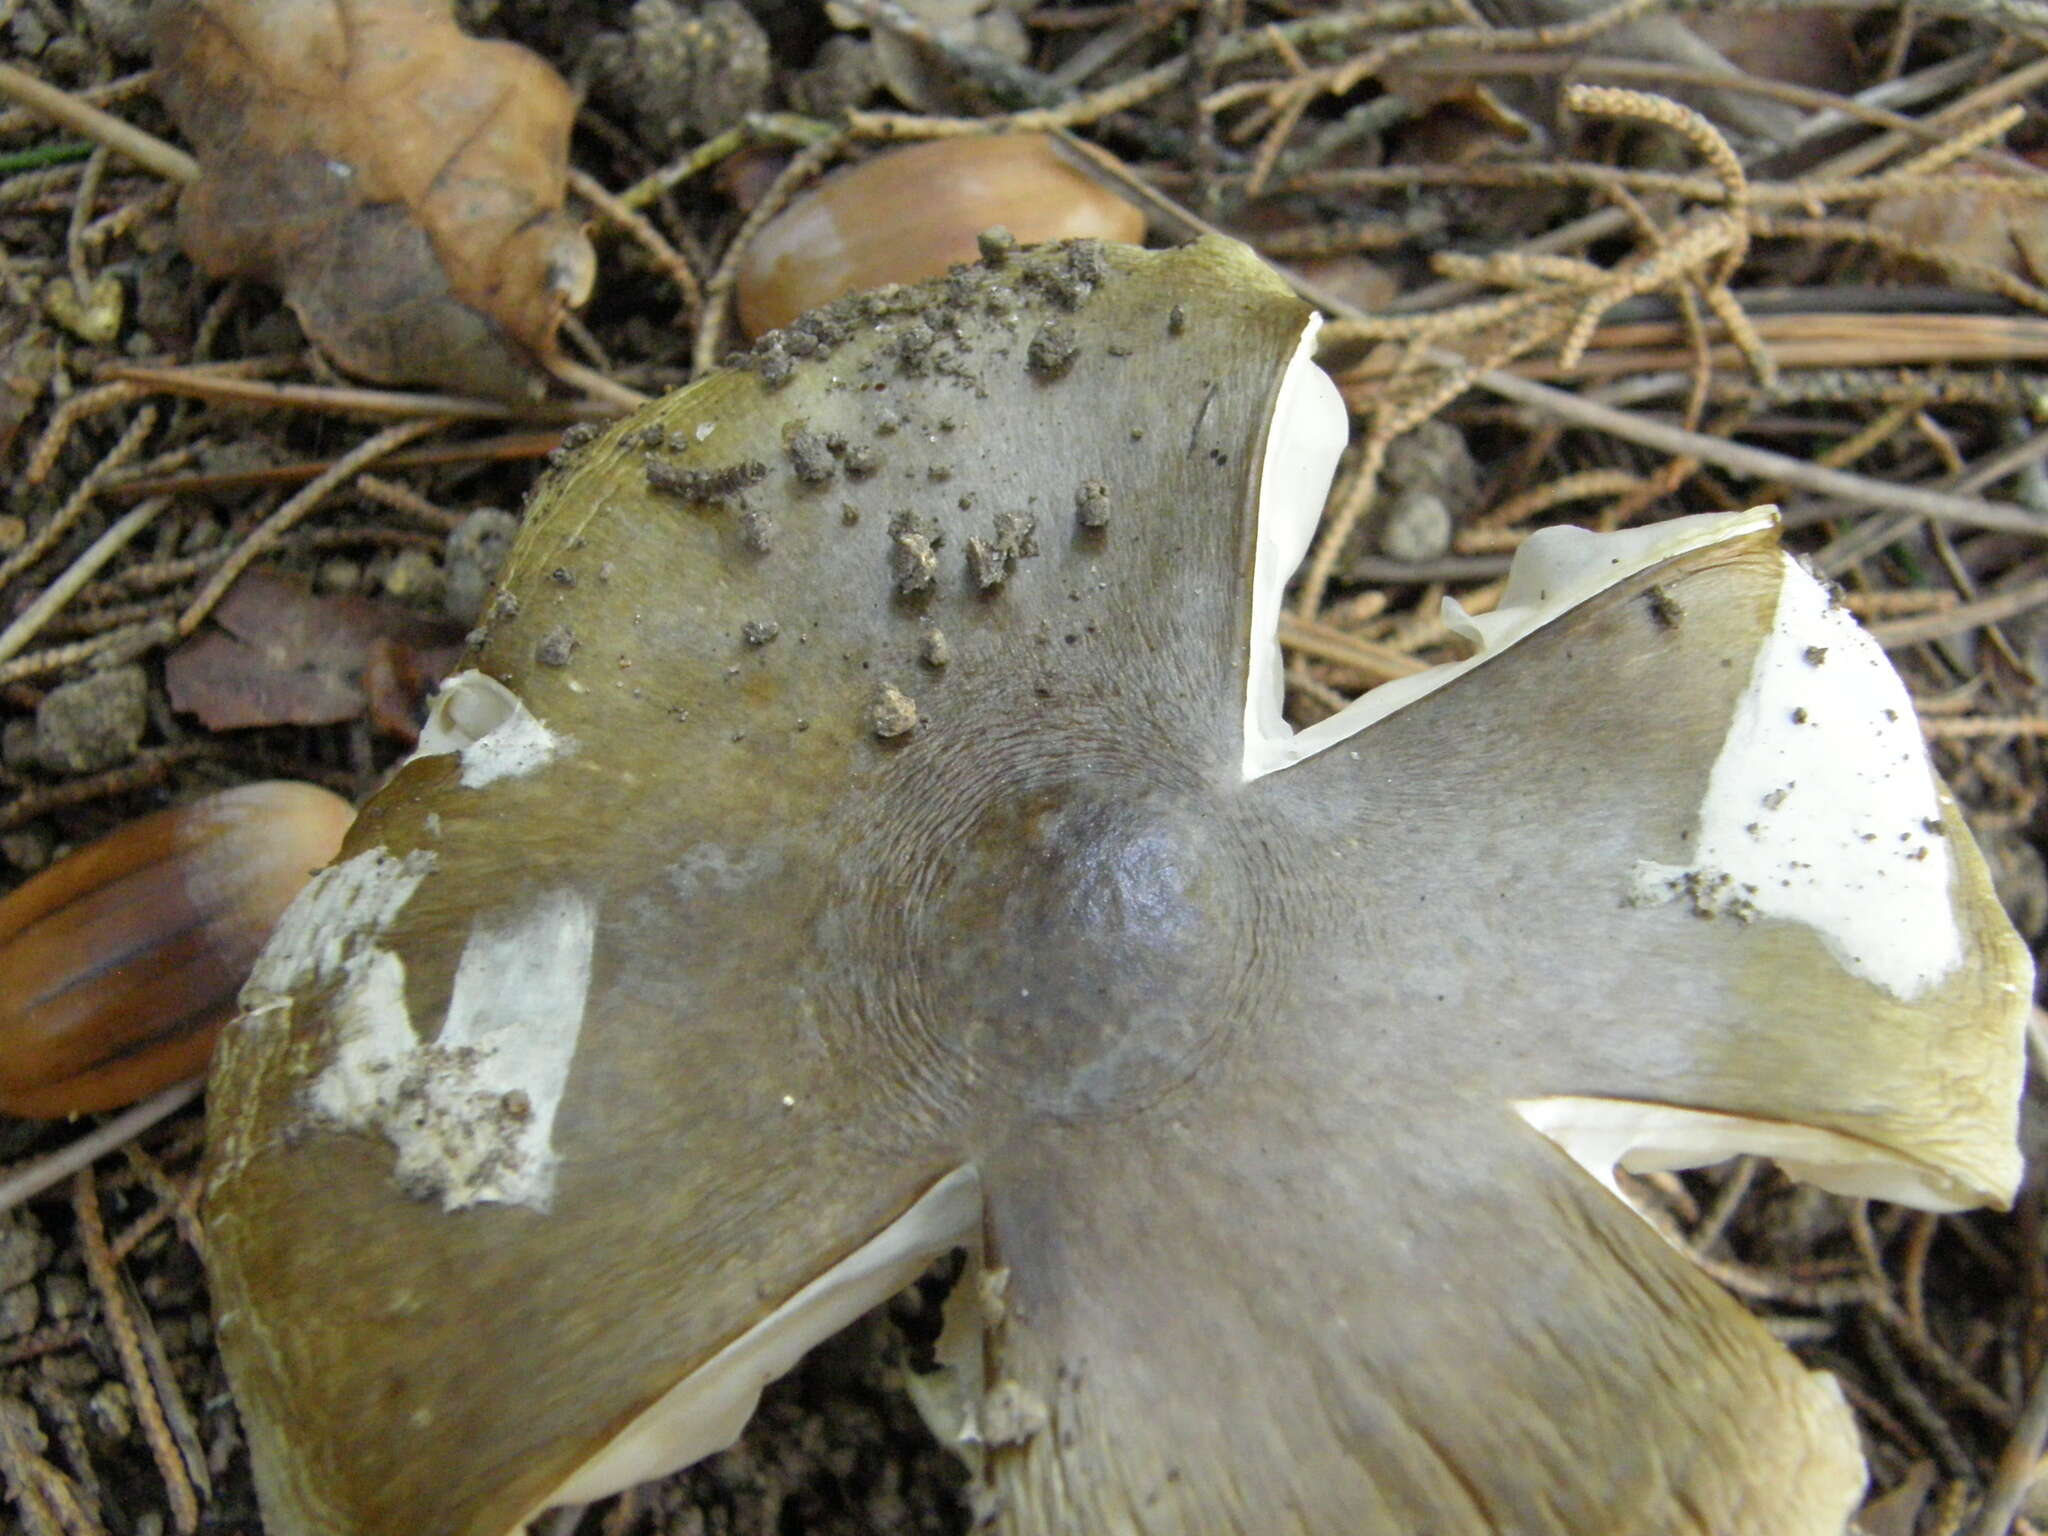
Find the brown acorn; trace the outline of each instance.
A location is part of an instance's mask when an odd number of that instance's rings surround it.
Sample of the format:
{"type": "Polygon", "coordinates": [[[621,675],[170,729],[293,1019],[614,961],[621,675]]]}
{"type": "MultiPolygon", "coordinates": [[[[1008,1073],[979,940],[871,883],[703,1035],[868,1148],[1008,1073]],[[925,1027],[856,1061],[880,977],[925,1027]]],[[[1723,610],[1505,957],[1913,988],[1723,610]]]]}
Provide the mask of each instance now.
{"type": "Polygon", "coordinates": [[[238,787],[142,818],[57,862],[0,901],[0,1113],[49,1118],[118,1107],[204,1069],[220,1026],[233,1011],[236,993],[280,914],[313,872],[332,857],[354,815],[347,801],[310,783],[266,782],[238,787]]]}
{"type": "Polygon", "coordinates": [[[741,323],[751,337],[784,325],[805,311],[852,292],[942,275],[951,264],[976,260],[982,232],[1000,228],[1024,245],[1080,236],[1136,244],[1145,234],[1144,214],[1068,161],[1047,135],[1011,134],[932,141],[888,151],[828,178],[764,227],[748,252],[736,288],[741,323]]]}

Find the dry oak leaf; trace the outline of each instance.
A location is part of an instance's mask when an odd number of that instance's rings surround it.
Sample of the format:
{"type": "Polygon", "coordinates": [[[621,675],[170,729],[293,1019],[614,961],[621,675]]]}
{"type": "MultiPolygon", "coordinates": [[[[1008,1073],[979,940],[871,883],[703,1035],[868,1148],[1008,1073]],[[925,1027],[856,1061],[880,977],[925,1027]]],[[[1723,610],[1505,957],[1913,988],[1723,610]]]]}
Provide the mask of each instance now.
{"type": "Polygon", "coordinates": [[[277,283],[310,336],[341,368],[378,382],[425,384],[500,396],[535,392],[563,315],[589,295],[595,255],[579,224],[562,209],[575,95],[549,64],[515,44],[467,37],[455,25],[446,0],[160,0],[151,17],[161,96],[195,149],[203,172],[180,203],[181,238],[190,256],[213,276],[245,275],[277,283]]]}
{"type": "Polygon", "coordinates": [[[354,596],[319,596],[291,576],[258,568],[239,579],[211,615],[215,623],[170,653],[164,670],[173,708],[196,715],[208,729],[218,731],[279,724],[322,725],[358,719],[368,708],[378,729],[409,741],[418,734],[410,718],[421,698],[460,655],[461,627],[426,618],[402,606],[354,596]]]}

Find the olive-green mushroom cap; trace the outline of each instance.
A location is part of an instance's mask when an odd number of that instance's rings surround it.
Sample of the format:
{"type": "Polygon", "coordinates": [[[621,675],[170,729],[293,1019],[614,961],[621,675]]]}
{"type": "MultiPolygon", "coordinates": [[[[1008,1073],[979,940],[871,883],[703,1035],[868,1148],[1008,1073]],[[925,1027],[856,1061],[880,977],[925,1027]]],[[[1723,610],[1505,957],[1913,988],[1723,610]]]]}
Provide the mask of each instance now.
{"type": "Polygon", "coordinates": [[[207,1213],[221,1332],[273,1536],[504,1536],[549,1502],[586,1498],[718,1448],[797,1353],[957,1244],[979,1267],[932,1416],[977,1454],[1002,1529],[1016,1535],[1836,1534],[1864,1482],[1847,1407],[1616,1194],[1614,1167],[1681,1167],[1759,1149],[1832,1187],[1947,1207],[2009,1199],[2028,963],[1922,750],[1904,690],[1872,642],[1779,547],[1769,513],[1534,538],[1494,613],[1448,615],[1474,653],[1297,735],[1280,719],[1274,624],[1345,435],[1341,407],[1308,356],[1308,312],[1240,246],[1209,240],[1170,253],[1065,245],[833,306],[574,451],[540,486],[473,668],[445,690],[421,746],[286,920],[251,983],[214,1077],[207,1213]]]}

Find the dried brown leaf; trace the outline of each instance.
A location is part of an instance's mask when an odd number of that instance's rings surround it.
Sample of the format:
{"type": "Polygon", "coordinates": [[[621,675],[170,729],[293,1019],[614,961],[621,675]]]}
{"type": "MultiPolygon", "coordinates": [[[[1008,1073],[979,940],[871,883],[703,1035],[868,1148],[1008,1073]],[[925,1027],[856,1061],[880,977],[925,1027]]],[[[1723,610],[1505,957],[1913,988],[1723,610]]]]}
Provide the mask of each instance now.
{"type": "Polygon", "coordinates": [[[1752,11],[1728,10],[1690,16],[1687,25],[1708,45],[1718,50],[1734,68],[1756,76],[1844,94],[1854,93],[1861,75],[1851,18],[1844,14],[1815,10],[1752,11]]]}
{"type": "Polygon", "coordinates": [[[1974,188],[1968,175],[1955,175],[1951,184],[1937,191],[1902,195],[1873,202],[1868,220],[1877,230],[1894,235],[1928,256],[1970,262],[2037,284],[2048,278],[2048,200],[2013,197],[1992,184],[1974,188]]]}
{"type": "Polygon", "coordinates": [[[311,337],[344,369],[378,382],[424,384],[501,396],[533,392],[564,313],[589,293],[595,258],[579,224],[563,211],[573,93],[551,66],[516,44],[467,37],[456,28],[447,0],[164,0],[151,17],[162,97],[196,150],[203,172],[180,200],[180,228],[188,254],[211,274],[252,276],[278,284],[311,337]]]}
{"type": "Polygon", "coordinates": [[[210,730],[281,724],[329,724],[359,718],[374,699],[373,723],[390,734],[406,737],[420,698],[457,656],[460,629],[397,605],[350,597],[320,597],[290,577],[258,570],[241,577],[212,614],[218,627],[194,637],[167,658],[166,681],[174,708],[197,715],[210,730]]]}

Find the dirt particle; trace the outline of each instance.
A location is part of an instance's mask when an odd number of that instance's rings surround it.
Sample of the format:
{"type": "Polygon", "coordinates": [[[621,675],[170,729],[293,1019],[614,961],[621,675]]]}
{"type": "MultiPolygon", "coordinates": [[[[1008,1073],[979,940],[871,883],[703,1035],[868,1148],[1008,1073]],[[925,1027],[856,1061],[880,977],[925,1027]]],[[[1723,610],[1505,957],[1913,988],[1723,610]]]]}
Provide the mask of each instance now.
{"type": "Polygon", "coordinates": [[[952,650],[950,641],[943,631],[935,626],[929,626],[920,634],[919,659],[924,665],[939,670],[949,665],[952,658],[952,650]]]}
{"type": "Polygon", "coordinates": [[[1167,330],[1170,335],[1177,336],[1184,334],[1188,320],[1186,305],[1176,303],[1170,308],[1167,318],[1167,330]]]}
{"type": "Polygon", "coordinates": [[[1014,559],[1035,557],[1039,552],[1035,539],[1035,519],[1026,514],[1008,511],[997,512],[994,521],[996,546],[1014,559]]]}
{"type": "Polygon", "coordinates": [[[577,582],[577,578],[573,570],[565,566],[556,566],[550,573],[550,579],[557,585],[567,588],[573,588],[577,582]]]}
{"type": "Polygon", "coordinates": [[[1094,285],[1102,284],[1110,274],[1109,262],[1102,242],[1091,237],[1072,240],[1066,247],[1065,267],[1068,274],[1078,280],[1094,285]]]}
{"type": "Polygon", "coordinates": [[[147,726],[148,680],[141,667],[129,664],[56,687],[42,699],[35,716],[34,755],[42,766],[56,772],[81,775],[115,767],[135,756],[147,726]]]}
{"type": "Polygon", "coordinates": [[[765,555],[771,551],[778,532],[775,522],[766,512],[756,509],[745,512],[740,520],[740,542],[748,552],[758,555],[765,555]]]}
{"type": "Polygon", "coordinates": [[[769,473],[768,465],[759,460],[748,460],[713,468],[691,468],[650,457],[645,463],[646,481],[650,489],[690,501],[712,503],[730,501],[747,488],[762,482],[769,473]]]}
{"type": "Polygon", "coordinates": [[[1809,723],[1811,718],[1808,710],[1804,706],[1794,708],[1791,712],[1790,716],[1792,723],[1801,725],[1809,723]]]}
{"type": "Polygon", "coordinates": [[[756,363],[758,373],[767,389],[776,390],[785,385],[795,372],[795,361],[778,341],[775,345],[765,348],[757,354],[756,363]]]}
{"type": "Polygon", "coordinates": [[[1684,608],[1662,586],[1652,586],[1645,592],[1645,600],[1653,623],[1658,627],[1667,630],[1675,630],[1684,620],[1684,608]]]}
{"type": "Polygon", "coordinates": [[[776,639],[780,632],[781,627],[778,621],[769,619],[747,621],[742,627],[742,637],[746,644],[757,647],[764,646],[776,639]]]}
{"type": "Polygon", "coordinates": [[[1056,305],[1070,311],[1080,308],[1109,274],[1108,262],[1098,241],[1073,241],[1064,246],[1059,259],[1039,262],[1024,273],[1024,281],[1041,291],[1056,305]]]}
{"type": "Polygon", "coordinates": [[[846,448],[843,461],[845,472],[850,479],[861,480],[869,478],[880,471],[884,465],[884,459],[879,451],[870,445],[856,445],[846,448]]]}
{"type": "Polygon", "coordinates": [[[1827,653],[1827,648],[1818,645],[1805,648],[1804,659],[1808,665],[1819,667],[1824,663],[1827,653]]]}
{"type": "Polygon", "coordinates": [[[1069,371],[1079,351],[1079,344],[1072,327],[1061,321],[1049,320],[1037,330],[1027,347],[1027,367],[1034,375],[1048,379],[1062,377],[1069,371]]]}
{"type": "Polygon", "coordinates": [[[913,375],[922,373],[927,366],[928,355],[936,340],[936,334],[931,326],[920,319],[907,324],[898,334],[895,341],[895,350],[900,370],[906,374],[913,375]]]}
{"type": "MultiPolygon", "coordinates": [[[[1443,498],[1431,491],[1410,489],[1391,497],[1375,539],[1382,555],[1402,563],[1417,564],[1436,559],[1450,550],[1455,532],[1455,517],[1443,498]]],[[[1226,461],[1219,450],[1212,450],[1212,460],[1220,465],[1226,461]]]]}
{"type": "Polygon", "coordinates": [[[901,738],[912,732],[921,721],[914,701],[894,685],[884,684],[875,692],[868,709],[868,722],[873,733],[878,739],[889,740],[901,738]]]}
{"type": "Polygon", "coordinates": [[[1035,537],[1035,520],[1023,514],[1005,511],[997,513],[994,522],[994,535],[990,540],[970,539],[966,547],[966,560],[970,575],[982,592],[991,591],[1001,586],[1019,559],[1034,556],[1038,553],[1035,537]]]}
{"type": "Polygon", "coordinates": [[[995,226],[980,232],[976,239],[981,262],[992,269],[1002,267],[1017,249],[1017,240],[1010,230],[1003,226],[995,226]]]}
{"type": "Polygon", "coordinates": [[[1110,493],[1107,484],[1100,480],[1083,481],[1077,491],[1075,500],[1077,521],[1084,529],[1099,530],[1108,527],[1110,516],[1110,493]]]}
{"type": "Polygon", "coordinates": [[[892,535],[890,565],[893,584],[899,594],[909,596],[929,589],[935,582],[937,561],[930,544],[922,535],[907,532],[892,535]]]}
{"type": "Polygon", "coordinates": [[[979,538],[969,538],[965,551],[968,570],[977,587],[984,592],[991,591],[1001,586],[1006,579],[1010,568],[1010,560],[992,544],[979,538]]]}
{"type": "Polygon", "coordinates": [[[823,310],[813,311],[792,322],[786,332],[793,345],[795,337],[802,335],[814,341],[819,352],[828,353],[844,342],[849,333],[847,324],[836,305],[823,310]]]}
{"type": "Polygon", "coordinates": [[[878,435],[887,436],[895,434],[904,424],[903,414],[892,407],[885,407],[876,415],[875,430],[878,435]]]}
{"type": "Polygon", "coordinates": [[[936,548],[939,541],[930,528],[913,514],[906,511],[893,515],[889,528],[890,538],[889,565],[893,584],[898,593],[907,596],[927,590],[934,584],[937,569],[936,548]]]}
{"type": "Polygon", "coordinates": [[[443,611],[460,623],[474,623],[481,615],[486,597],[518,532],[518,519],[501,509],[481,508],[465,516],[448,539],[445,560],[445,582],[442,594],[443,611]]]}
{"type": "Polygon", "coordinates": [[[826,438],[822,435],[803,427],[793,424],[785,430],[785,446],[794,474],[800,482],[813,485],[826,483],[832,479],[838,467],[826,438]]]}
{"type": "Polygon", "coordinates": [[[568,665],[578,645],[576,637],[567,626],[556,626],[545,634],[536,645],[534,653],[536,661],[543,666],[560,667],[568,665]]]}

